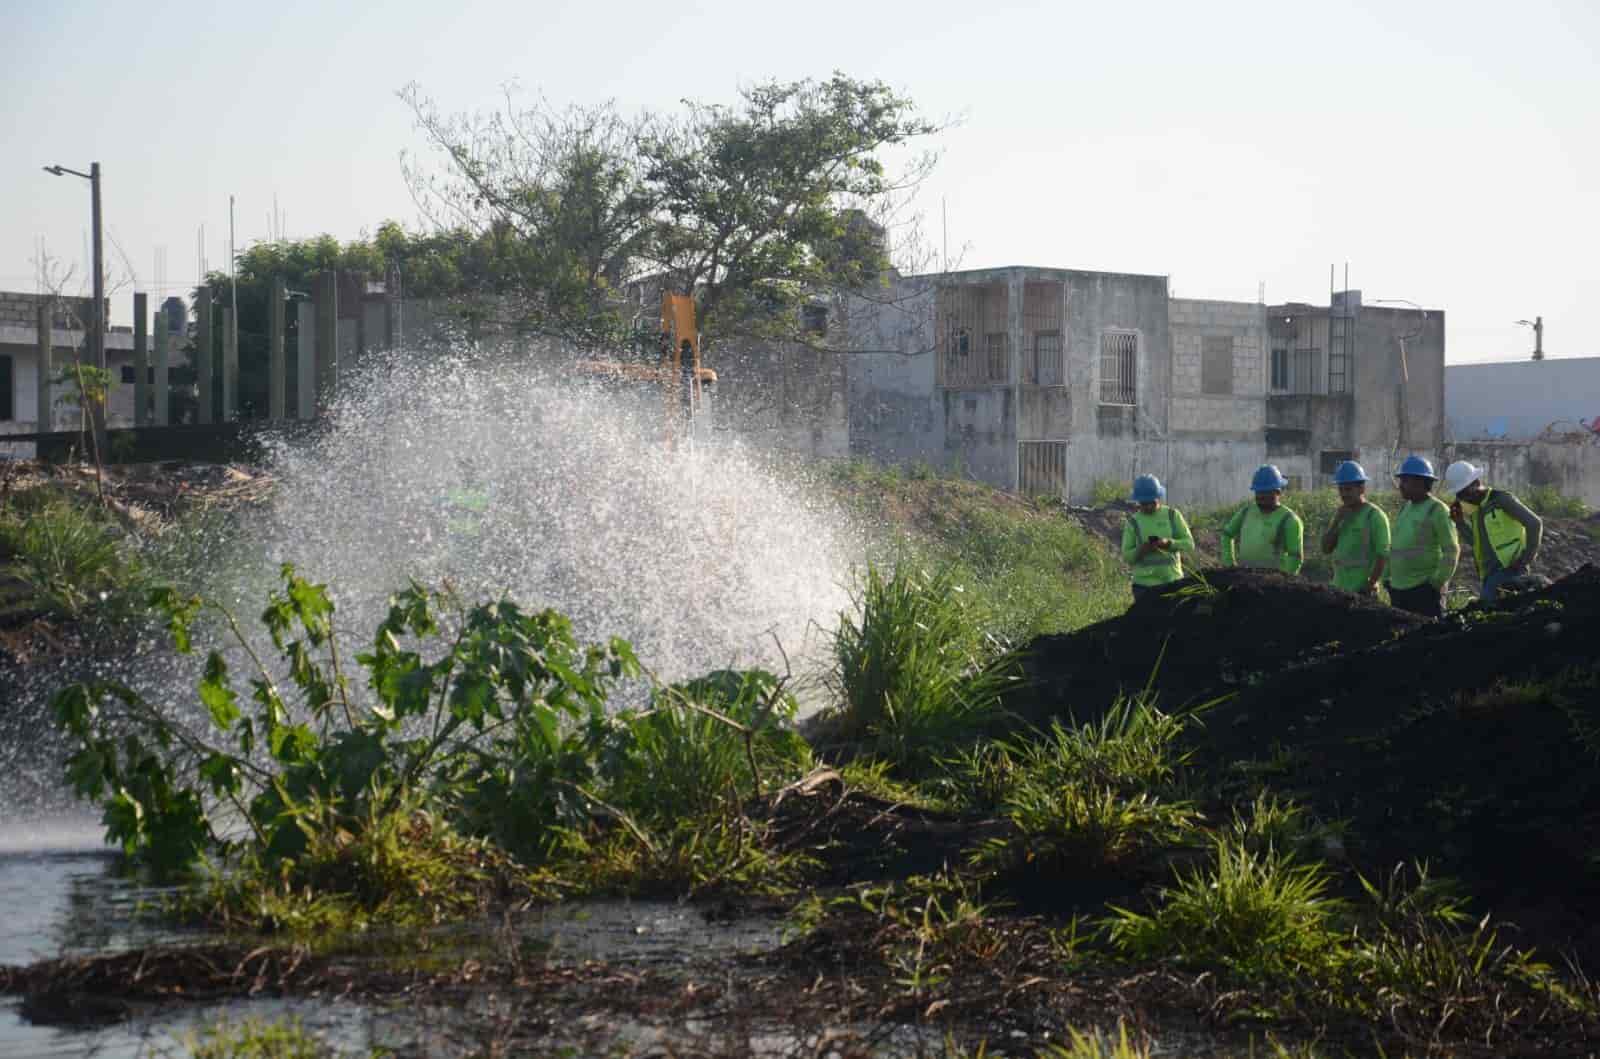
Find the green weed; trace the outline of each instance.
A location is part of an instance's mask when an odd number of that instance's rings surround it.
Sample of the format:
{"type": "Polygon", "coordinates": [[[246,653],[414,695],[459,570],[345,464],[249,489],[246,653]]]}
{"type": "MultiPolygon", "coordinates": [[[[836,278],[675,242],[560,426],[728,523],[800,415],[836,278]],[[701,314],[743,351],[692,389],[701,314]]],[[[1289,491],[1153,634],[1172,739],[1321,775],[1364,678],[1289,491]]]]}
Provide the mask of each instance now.
{"type": "Polygon", "coordinates": [[[1543,518],[1582,519],[1590,515],[1590,509],[1582,499],[1561,494],[1553,485],[1536,485],[1530,487],[1519,497],[1527,507],[1543,518]]]}
{"type": "MultiPolygon", "coordinates": [[[[176,1043],[182,1054],[195,1059],[340,1059],[358,1054],[377,1056],[389,1054],[376,1049],[366,1053],[349,1053],[331,1046],[303,1027],[298,1019],[279,1021],[251,1017],[236,1021],[220,1019],[197,1030],[188,1032],[176,1043]]],[[[163,1048],[162,1055],[175,1054],[163,1048]]]]}
{"type": "Polygon", "coordinates": [[[1082,1031],[1068,1027],[1068,1041],[1063,1044],[1052,1044],[1037,1053],[1038,1059],[1148,1059],[1152,1055],[1149,1044],[1130,1040],[1126,1024],[1119,1021],[1115,1038],[1099,1030],[1082,1031]]]}
{"type": "Polygon", "coordinates": [[[1161,890],[1153,910],[1148,915],[1114,907],[1105,927],[1112,946],[1123,955],[1137,959],[1176,958],[1191,965],[1224,968],[1248,980],[1292,978],[1323,966],[1337,942],[1333,919],[1342,906],[1327,895],[1329,879],[1318,866],[1296,864],[1279,851],[1253,852],[1227,837],[1216,842],[1211,866],[1179,870],[1174,884],[1161,890]]]}
{"type": "Polygon", "coordinates": [[[123,543],[118,529],[76,504],[57,499],[23,515],[0,519],[0,550],[13,556],[5,570],[26,589],[31,606],[58,617],[76,621],[94,612],[126,616],[142,580],[140,561],[123,543]]]}
{"type": "Polygon", "coordinates": [[[1091,492],[1091,503],[1096,506],[1104,506],[1118,503],[1127,499],[1131,487],[1126,483],[1118,479],[1102,478],[1094,481],[1091,492]]]}
{"type": "Polygon", "coordinates": [[[889,762],[904,776],[913,777],[927,772],[941,753],[970,740],[997,717],[1002,694],[1015,683],[1013,654],[978,631],[980,618],[963,600],[963,587],[949,571],[931,574],[904,563],[886,575],[878,566],[868,566],[855,612],[842,615],[834,637],[832,684],[841,705],[833,719],[835,738],[889,762]]]}

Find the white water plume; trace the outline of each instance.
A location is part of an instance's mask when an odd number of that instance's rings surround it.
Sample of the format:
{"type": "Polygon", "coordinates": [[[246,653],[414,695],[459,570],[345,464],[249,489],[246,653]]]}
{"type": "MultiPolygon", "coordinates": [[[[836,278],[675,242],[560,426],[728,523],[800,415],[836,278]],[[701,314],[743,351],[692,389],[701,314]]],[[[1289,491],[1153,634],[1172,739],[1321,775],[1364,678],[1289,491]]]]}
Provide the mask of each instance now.
{"type": "Polygon", "coordinates": [[[247,614],[255,612],[281,561],[331,587],[343,635],[365,638],[385,613],[386,598],[412,578],[434,586],[449,581],[468,602],[508,595],[526,608],[553,606],[572,618],[581,639],[623,636],[658,677],[678,679],[723,666],[761,664],[783,671],[783,654],[794,660],[814,655],[820,627],[830,629],[848,600],[844,585],[856,550],[838,512],[780,477],[735,438],[703,429],[665,445],[661,389],[648,383],[601,388],[517,362],[460,355],[372,367],[347,387],[323,432],[308,441],[279,445],[271,463],[277,480],[268,509],[249,519],[225,593],[247,614]]]}

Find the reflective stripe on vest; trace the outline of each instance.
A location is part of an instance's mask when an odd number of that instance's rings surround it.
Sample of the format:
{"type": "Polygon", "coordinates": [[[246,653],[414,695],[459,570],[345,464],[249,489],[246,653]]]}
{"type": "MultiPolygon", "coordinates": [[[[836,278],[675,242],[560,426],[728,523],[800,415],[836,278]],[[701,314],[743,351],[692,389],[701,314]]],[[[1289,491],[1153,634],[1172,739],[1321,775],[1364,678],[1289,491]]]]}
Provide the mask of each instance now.
{"type": "MultiPolygon", "coordinates": [[[[1419,523],[1416,537],[1418,544],[1405,547],[1396,547],[1391,544],[1390,560],[1420,558],[1436,548],[1438,543],[1434,538],[1434,529],[1432,520],[1425,515],[1419,523]]],[[[1397,532],[1401,524],[1398,518],[1396,524],[1397,532]]]]}
{"type": "MultiPolygon", "coordinates": [[[[1156,551],[1148,554],[1141,559],[1137,560],[1136,565],[1164,566],[1173,565],[1177,557],[1176,553],[1156,551]]],[[[1176,522],[1174,510],[1170,505],[1165,508],[1168,518],[1168,540],[1176,539],[1176,522]]],[[[1128,517],[1128,524],[1134,527],[1135,544],[1142,543],[1139,538],[1142,530],[1135,514],[1128,517]]]]}
{"type": "Polygon", "coordinates": [[[1247,510],[1240,523],[1239,535],[1235,542],[1236,565],[1247,568],[1262,569],[1279,569],[1282,557],[1286,550],[1287,525],[1290,518],[1288,509],[1281,507],[1277,508],[1270,514],[1261,514],[1258,507],[1252,505],[1253,511],[1247,510]],[[1244,550],[1245,528],[1253,512],[1262,522],[1275,517],[1279,518],[1270,543],[1277,553],[1270,557],[1255,559],[1246,559],[1243,554],[1244,550]]]}

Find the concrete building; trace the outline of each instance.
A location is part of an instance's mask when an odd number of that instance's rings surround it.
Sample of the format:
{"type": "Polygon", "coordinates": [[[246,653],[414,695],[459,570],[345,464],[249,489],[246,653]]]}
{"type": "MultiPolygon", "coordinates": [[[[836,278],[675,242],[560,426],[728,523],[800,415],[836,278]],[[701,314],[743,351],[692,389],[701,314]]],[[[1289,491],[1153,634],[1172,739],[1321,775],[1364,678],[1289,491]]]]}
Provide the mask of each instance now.
{"type": "Polygon", "coordinates": [[[1266,458],[1280,467],[1296,488],[1322,483],[1345,458],[1364,461],[1370,474],[1414,453],[1437,459],[1444,437],[1445,313],[1364,303],[1360,291],[1335,292],[1328,307],[1291,303],[1266,307],[1269,333],[1266,458]]]}
{"type": "MultiPolygon", "coordinates": [[[[40,403],[38,311],[44,296],[17,292],[0,292],[0,434],[31,434],[41,430],[40,403]]],[[[130,330],[113,328],[105,336],[107,365],[113,379],[107,410],[108,426],[132,425],[134,409],[133,362],[134,338],[130,330]]],[[[52,378],[80,349],[87,360],[87,336],[82,323],[88,316],[93,300],[86,298],[57,298],[49,336],[53,350],[52,378]]],[[[74,429],[78,422],[78,408],[67,400],[73,387],[54,383],[49,390],[52,425],[57,429],[74,429]]],[[[0,457],[32,457],[32,442],[0,444],[0,457]]]]}
{"type": "Polygon", "coordinates": [[[1450,457],[1470,460],[1486,468],[1489,481],[1516,491],[1542,485],[1600,508],[1600,356],[1454,365],[1445,368],[1447,445],[1450,457]]]}
{"type": "Polygon", "coordinates": [[[1223,504],[1245,495],[1250,473],[1264,461],[1278,462],[1298,488],[1318,484],[1339,460],[1356,456],[1384,469],[1400,453],[1436,454],[1443,432],[1443,313],[1362,305],[1359,291],[1342,292],[1326,307],[1173,299],[1164,276],[1017,267],[892,278],[888,296],[851,301],[847,374],[850,452],[892,462],[924,461],[1018,491],[1086,501],[1102,478],[1122,482],[1146,470],[1168,481],[1173,500],[1187,504],[1223,504]]]}

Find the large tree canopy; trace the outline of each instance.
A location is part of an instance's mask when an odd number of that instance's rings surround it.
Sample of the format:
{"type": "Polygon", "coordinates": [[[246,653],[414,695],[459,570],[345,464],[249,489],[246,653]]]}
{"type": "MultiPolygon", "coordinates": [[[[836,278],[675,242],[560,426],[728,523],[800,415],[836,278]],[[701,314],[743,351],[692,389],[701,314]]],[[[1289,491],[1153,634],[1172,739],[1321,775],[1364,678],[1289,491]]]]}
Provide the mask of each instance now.
{"type": "Polygon", "coordinates": [[[545,102],[478,115],[444,116],[411,85],[401,93],[429,144],[444,161],[443,168],[407,167],[413,191],[437,224],[480,232],[500,230],[518,247],[513,259],[522,315],[530,324],[556,334],[597,336],[629,326],[625,294],[634,282],[695,295],[704,334],[799,334],[797,304],[815,295],[867,282],[889,264],[878,226],[932,167],[931,155],[916,155],[900,173],[889,173],[882,154],[934,133],[940,126],[920,116],[912,102],[885,85],[836,74],[826,81],[765,82],[745,89],[732,107],[685,102],[682,114],[625,116],[613,103],[557,110],[545,102]]]}

